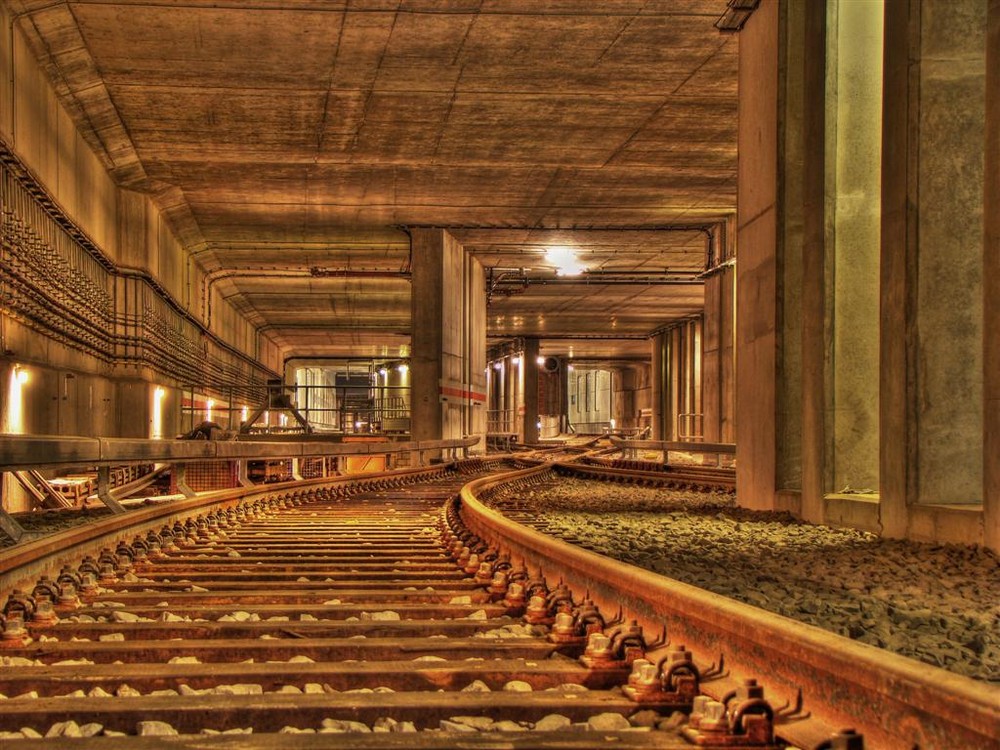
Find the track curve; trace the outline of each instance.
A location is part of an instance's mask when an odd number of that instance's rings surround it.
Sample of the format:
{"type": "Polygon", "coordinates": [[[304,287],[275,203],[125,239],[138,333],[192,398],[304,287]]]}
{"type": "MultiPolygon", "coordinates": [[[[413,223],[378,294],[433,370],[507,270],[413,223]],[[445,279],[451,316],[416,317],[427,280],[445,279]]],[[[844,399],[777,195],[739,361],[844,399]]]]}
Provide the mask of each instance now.
{"type": "MultiPolygon", "coordinates": [[[[958,677],[938,685],[925,667],[880,653],[877,666],[864,648],[787,621],[547,538],[490,511],[477,500],[504,484],[525,487],[550,471],[602,472],[607,480],[650,482],[657,478],[612,467],[566,467],[509,459],[474,459],[453,465],[232,491],[133,512],[17,547],[0,554],[0,594],[19,588],[35,601],[5,600],[0,693],[15,699],[0,702],[0,734],[16,748],[15,734],[124,733],[115,742],[152,748],[143,731],[176,731],[170,746],[233,746],[234,738],[198,734],[253,729],[253,737],[239,737],[239,747],[281,747],[293,729],[297,747],[322,747],[321,739],[302,732],[342,733],[338,745],[352,747],[593,747],[598,732],[622,747],[687,747],[674,728],[693,707],[703,737],[735,732],[737,743],[762,730],[760,689],[746,686],[744,677],[759,676],[772,702],[804,688],[805,709],[777,714],[776,734],[810,748],[849,720],[868,734],[870,747],[985,747],[998,741],[996,693],[958,677]],[[867,674],[867,679],[844,678],[843,671],[867,674]]],[[[108,747],[101,736],[72,745],[108,747]]]]}

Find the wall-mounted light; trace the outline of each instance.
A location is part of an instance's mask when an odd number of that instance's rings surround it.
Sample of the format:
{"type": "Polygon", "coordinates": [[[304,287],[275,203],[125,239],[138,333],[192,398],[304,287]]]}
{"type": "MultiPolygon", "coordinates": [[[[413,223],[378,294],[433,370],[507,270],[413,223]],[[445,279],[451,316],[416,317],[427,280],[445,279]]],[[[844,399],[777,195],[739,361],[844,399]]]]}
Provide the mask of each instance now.
{"type": "Polygon", "coordinates": [[[383,367],[378,370],[379,375],[383,377],[383,378],[387,377],[388,371],[385,367],[383,367]]]}
{"type": "Polygon", "coordinates": [[[10,379],[8,391],[8,405],[6,423],[3,428],[5,432],[13,434],[23,434],[25,430],[24,401],[24,393],[23,388],[30,380],[30,373],[20,365],[14,365],[10,379]]]}
{"type": "Polygon", "coordinates": [[[400,363],[396,369],[400,374],[404,375],[408,372],[409,368],[406,363],[400,363]]]}
{"type": "Polygon", "coordinates": [[[158,386],[153,389],[153,399],[151,419],[152,423],[151,430],[151,439],[163,439],[163,404],[166,396],[166,392],[164,388],[158,386]]]}
{"type": "Polygon", "coordinates": [[[570,364],[571,365],[567,365],[567,371],[570,372],[574,371],[574,366],[570,364]]]}
{"type": "Polygon", "coordinates": [[[512,365],[517,366],[519,365],[521,361],[521,357],[516,355],[511,358],[512,365]]]}
{"type": "Polygon", "coordinates": [[[542,367],[545,363],[545,357],[540,355],[536,357],[536,364],[542,367]]]}
{"type": "Polygon", "coordinates": [[[503,366],[503,365],[502,361],[496,361],[493,366],[495,370],[502,370],[503,366]]]}

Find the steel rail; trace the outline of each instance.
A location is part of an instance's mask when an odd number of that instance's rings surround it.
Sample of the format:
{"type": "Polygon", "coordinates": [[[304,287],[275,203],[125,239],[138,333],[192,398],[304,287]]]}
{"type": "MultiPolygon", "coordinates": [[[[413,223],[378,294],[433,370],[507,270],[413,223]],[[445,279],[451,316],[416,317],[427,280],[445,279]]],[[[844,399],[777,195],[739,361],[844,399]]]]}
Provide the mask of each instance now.
{"type": "Polygon", "coordinates": [[[74,570],[84,556],[99,553],[104,546],[113,548],[119,543],[161,528],[167,520],[182,519],[219,508],[224,509],[278,495],[332,487],[355,486],[362,489],[382,482],[403,481],[436,474],[447,468],[448,464],[383,472],[293,481],[203,493],[195,498],[167,502],[109,517],[0,550],[0,591],[8,592],[14,589],[29,590],[41,575],[52,574],[69,564],[74,570]]]}
{"type": "Polygon", "coordinates": [[[680,484],[731,489],[735,488],[735,475],[721,477],[715,467],[703,467],[711,471],[703,471],[702,467],[694,466],[689,467],[685,466],[672,467],[669,471],[649,471],[638,469],[629,469],[573,462],[564,462],[556,461],[549,465],[563,475],[570,474],[604,480],[628,483],[661,485],[680,484]]]}
{"type": "Polygon", "coordinates": [[[864,734],[869,747],[893,750],[1000,747],[1000,689],[854,641],[603,556],[546,536],[507,518],[481,503],[476,494],[504,484],[532,478],[551,469],[544,465],[477,480],[465,485],[458,500],[461,519],[474,534],[535,569],[540,567],[549,580],[563,580],[594,601],[607,614],[623,611],[654,637],[665,627],[671,643],[686,645],[701,660],[708,663],[723,654],[730,678],[702,684],[703,691],[717,700],[733,687],[733,678],[761,678],[771,702],[793,701],[799,689],[810,717],[777,726],[778,735],[802,747],[812,747],[835,731],[850,726],[864,734]]]}

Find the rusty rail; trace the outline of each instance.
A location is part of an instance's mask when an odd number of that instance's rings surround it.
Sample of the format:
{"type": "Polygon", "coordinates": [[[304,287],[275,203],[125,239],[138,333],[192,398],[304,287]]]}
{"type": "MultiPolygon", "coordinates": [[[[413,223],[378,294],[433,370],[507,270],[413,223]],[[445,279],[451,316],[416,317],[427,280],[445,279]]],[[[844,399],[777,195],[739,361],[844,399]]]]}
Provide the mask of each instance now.
{"type": "Polygon", "coordinates": [[[476,495],[501,484],[528,479],[551,469],[543,466],[477,480],[462,489],[459,513],[471,531],[508,554],[543,570],[547,578],[565,580],[580,588],[605,612],[623,611],[654,635],[665,627],[672,644],[684,644],[706,664],[723,656],[731,676],[702,685],[704,692],[717,699],[735,687],[734,678],[762,677],[770,699],[792,702],[800,689],[809,717],[781,725],[779,735],[803,747],[813,747],[833,731],[850,725],[865,735],[869,747],[908,750],[918,745],[922,750],[997,747],[1000,742],[1000,689],[847,639],[602,556],[549,537],[506,518],[481,503],[476,495]]]}
{"type": "Polygon", "coordinates": [[[391,474],[377,473],[305,480],[204,493],[195,498],[173,501],[105,518],[9,548],[0,554],[0,591],[29,588],[40,575],[57,571],[64,565],[77,563],[81,558],[135,537],[159,529],[166,520],[195,515],[219,508],[224,509],[282,493],[301,494],[311,489],[350,486],[360,489],[386,481],[404,482],[441,473],[447,466],[438,466],[395,470],[391,474]]]}

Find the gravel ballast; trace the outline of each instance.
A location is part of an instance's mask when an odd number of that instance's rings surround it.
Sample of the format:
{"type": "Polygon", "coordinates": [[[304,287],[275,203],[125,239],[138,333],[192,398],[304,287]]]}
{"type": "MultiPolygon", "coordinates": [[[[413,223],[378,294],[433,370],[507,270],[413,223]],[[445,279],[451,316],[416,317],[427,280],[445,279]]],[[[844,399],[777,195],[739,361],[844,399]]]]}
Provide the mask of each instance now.
{"type": "Polygon", "coordinates": [[[512,517],[555,536],[668,577],[975,679],[1000,683],[1000,557],[984,548],[881,539],[872,533],[801,523],[787,514],[756,512],[736,507],[732,493],[709,494],[629,486],[570,478],[547,482],[506,497],[495,497],[491,503],[512,517]]]}

